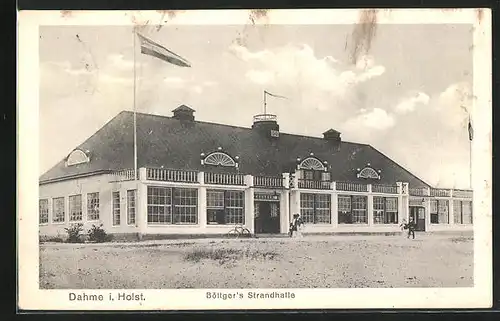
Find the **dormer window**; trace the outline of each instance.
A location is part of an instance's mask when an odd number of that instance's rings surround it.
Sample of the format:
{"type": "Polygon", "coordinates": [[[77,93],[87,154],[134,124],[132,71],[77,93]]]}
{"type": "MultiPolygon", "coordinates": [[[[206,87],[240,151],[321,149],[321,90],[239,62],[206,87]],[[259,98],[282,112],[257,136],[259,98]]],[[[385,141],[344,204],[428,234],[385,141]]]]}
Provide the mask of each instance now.
{"type": "Polygon", "coordinates": [[[90,158],[86,153],[81,150],[77,149],[73,151],[72,151],[67,158],[66,163],[67,166],[71,166],[90,162],[90,158]]]}
{"type": "Polygon", "coordinates": [[[220,147],[217,152],[213,152],[205,156],[204,152],[201,155],[201,163],[204,165],[220,166],[227,167],[238,167],[238,156],[237,156],[233,159],[230,155],[224,152],[223,152],[220,147]]]}
{"type": "Polygon", "coordinates": [[[358,173],[357,176],[358,178],[371,179],[376,179],[380,180],[381,177],[380,176],[381,170],[378,170],[378,171],[371,167],[369,163],[368,162],[367,166],[362,169],[357,168],[358,173]]]}
{"type": "Polygon", "coordinates": [[[326,169],[325,165],[318,159],[314,157],[309,157],[299,162],[298,169],[307,170],[325,171],[326,169]]]}

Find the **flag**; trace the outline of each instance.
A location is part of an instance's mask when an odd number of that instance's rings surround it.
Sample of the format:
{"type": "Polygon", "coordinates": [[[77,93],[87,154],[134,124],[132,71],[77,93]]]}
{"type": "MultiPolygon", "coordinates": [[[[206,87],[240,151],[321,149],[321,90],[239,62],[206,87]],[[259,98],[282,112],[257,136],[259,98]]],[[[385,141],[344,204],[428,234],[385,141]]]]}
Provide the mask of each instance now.
{"type": "Polygon", "coordinates": [[[473,129],[470,118],[469,116],[468,128],[469,136],[469,140],[472,141],[473,139],[474,132],[473,129]]]}
{"type": "Polygon", "coordinates": [[[141,44],[141,53],[152,56],[175,65],[183,67],[191,67],[190,63],[185,59],[171,51],[159,44],[147,38],[139,33],[136,33],[139,39],[141,44]]]}
{"type": "Polygon", "coordinates": [[[288,98],[283,96],[272,94],[266,91],[264,91],[264,93],[273,97],[285,99],[289,99],[288,98]]]}

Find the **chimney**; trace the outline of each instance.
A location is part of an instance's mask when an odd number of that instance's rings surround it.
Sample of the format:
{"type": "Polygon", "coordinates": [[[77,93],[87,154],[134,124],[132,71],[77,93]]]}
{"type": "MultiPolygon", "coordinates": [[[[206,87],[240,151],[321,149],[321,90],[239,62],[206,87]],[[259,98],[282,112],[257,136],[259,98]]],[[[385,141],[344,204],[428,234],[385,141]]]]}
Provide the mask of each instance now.
{"type": "Polygon", "coordinates": [[[340,138],[341,133],[333,129],[329,129],[329,130],[323,133],[323,137],[326,141],[327,140],[335,142],[340,142],[341,138],[341,136],[340,138]]]}
{"type": "Polygon", "coordinates": [[[187,121],[194,121],[194,114],[195,110],[185,105],[181,105],[172,111],[173,113],[173,118],[175,119],[187,121]]]}
{"type": "Polygon", "coordinates": [[[253,122],[252,129],[257,131],[270,138],[276,139],[279,138],[279,126],[277,122],[277,116],[272,114],[260,114],[253,117],[253,122]]]}

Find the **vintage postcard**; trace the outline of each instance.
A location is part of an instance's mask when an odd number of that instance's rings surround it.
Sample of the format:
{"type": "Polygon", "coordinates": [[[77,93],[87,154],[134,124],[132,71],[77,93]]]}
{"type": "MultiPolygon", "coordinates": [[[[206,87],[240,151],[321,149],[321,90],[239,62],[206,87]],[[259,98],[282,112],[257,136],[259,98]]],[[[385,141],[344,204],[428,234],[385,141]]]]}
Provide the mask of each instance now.
{"type": "Polygon", "coordinates": [[[18,276],[20,309],[57,310],[150,310],[388,308],[465,308],[488,307],[492,304],[491,12],[486,9],[440,10],[359,10],[266,10],[66,12],[19,12],[19,145],[18,276]]]}

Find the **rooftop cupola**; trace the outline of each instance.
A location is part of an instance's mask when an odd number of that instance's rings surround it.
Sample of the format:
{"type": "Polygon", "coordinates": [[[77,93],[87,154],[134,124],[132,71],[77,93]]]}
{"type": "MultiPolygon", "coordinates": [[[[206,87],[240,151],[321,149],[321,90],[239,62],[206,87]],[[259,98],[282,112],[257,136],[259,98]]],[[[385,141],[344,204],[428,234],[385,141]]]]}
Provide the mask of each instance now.
{"type": "Polygon", "coordinates": [[[265,114],[261,114],[253,116],[253,122],[252,129],[260,132],[268,137],[273,138],[279,138],[279,126],[277,122],[277,115],[269,114],[265,114]]]}
{"type": "Polygon", "coordinates": [[[323,133],[323,138],[326,140],[338,142],[340,142],[341,138],[341,133],[333,129],[329,129],[329,130],[323,133]]]}
{"type": "Polygon", "coordinates": [[[181,120],[194,121],[194,114],[195,110],[185,105],[181,105],[172,111],[173,113],[173,118],[176,119],[181,120]]]}

